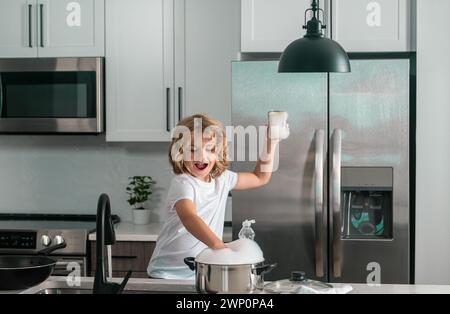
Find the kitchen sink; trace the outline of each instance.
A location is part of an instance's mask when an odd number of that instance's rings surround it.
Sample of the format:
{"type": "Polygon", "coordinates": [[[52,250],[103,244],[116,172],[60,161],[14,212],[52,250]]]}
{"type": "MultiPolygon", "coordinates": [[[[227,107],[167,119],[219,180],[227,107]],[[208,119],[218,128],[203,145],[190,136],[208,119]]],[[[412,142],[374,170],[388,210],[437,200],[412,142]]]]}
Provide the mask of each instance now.
{"type": "MultiPolygon", "coordinates": [[[[45,289],[37,292],[36,294],[40,294],[47,295],[45,294],[53,295],[51,294],[62,295],[74,295],[91,294],[94,292],[90,289],[81,289],[61,288],[48,288],[50,289],[45,289]]],[[[125,294],[175,294],[173,293],[179,294],[181,293],[180,292],[168,291],[148,291],[140,290],[142,291],[134,290],[127,290],[122,293],[125,294]]],[[[184,294],[192,294],[195,292],[184,292],[180,294],[184,294]]]]}
{"type": "MultiPolygon", "coordinates": [[[[130,279],[123,293],[124,294],[197,294],[194,282],[184,281],[158,280],[140,279],[130,279]]],[[[94,278],[81,278],[81,281],[78,286],[69,286],[64,277],[51,277],[49,280],[38,286],[29,289],[22,292],[24,294],[66,294],[70,295],[83,294],[93,294],[93,288],[94,278]]],[[[114,282],[120,282],[122,279],[113,279],[114,282]]]]}
{"type": "Polygon", "coordinates": [[[66,288],[68,289],[56,288],[48,288],[50,289],[45,289],[37,292],[36,294],[75,294],[73,295],[80,294],[92,294],[92,290],[86,289],[74,289],[66,288]]]}

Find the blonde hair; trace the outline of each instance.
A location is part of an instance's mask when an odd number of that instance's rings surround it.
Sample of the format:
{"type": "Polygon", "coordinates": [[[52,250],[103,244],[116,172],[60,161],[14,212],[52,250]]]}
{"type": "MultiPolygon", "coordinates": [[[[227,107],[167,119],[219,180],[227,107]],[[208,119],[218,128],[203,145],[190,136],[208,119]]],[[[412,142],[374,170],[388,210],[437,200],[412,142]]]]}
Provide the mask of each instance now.
{"type": "Polygon", "coordinates": [[[194,135],[197,128],[199,133],[200,129],[201,131],[202,140],[206,136],[216,139],[216,148],[217,160],[214,167],[211,172],[212,178],[220,177],[229,166],[228,153],[228,148],[226,134],[222,124],[217,120],[211,118],[203,114],[197,114],[192,116],[187,117],[180,121],[172,134],[172,141],[169,148],[169,160],[174,172],[176,175],[185,174],[192,175],[185,163],[185,153],[184,148],[188,147],[190,150],[192,138],[194,135]]]}

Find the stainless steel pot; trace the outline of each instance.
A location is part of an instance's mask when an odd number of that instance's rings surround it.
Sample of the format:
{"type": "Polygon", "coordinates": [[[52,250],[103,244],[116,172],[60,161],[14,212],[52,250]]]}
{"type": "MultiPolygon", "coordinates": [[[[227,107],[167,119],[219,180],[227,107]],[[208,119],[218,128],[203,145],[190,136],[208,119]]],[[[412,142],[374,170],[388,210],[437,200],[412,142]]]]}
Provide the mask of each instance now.
{"type": "Polygon", "coordinates": [[[267,264],[263,263],[240,265],[218,265],[199,263],[195,261],[195,258],[191,257],[189,258],[185,258],[184,262],[192,270],[196,272],[196,288],[199,293],[206,294],[229,293],[234,294],[251,293],[257,290],[263,290],[264,286],[264,275],[268,273],[275,268],[278,264],[267,264]]]}

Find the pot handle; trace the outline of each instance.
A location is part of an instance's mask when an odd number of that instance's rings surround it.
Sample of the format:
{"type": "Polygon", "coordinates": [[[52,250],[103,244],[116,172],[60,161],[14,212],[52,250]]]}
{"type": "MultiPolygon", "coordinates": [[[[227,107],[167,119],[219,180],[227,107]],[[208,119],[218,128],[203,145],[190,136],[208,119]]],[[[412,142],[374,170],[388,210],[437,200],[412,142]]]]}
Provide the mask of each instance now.
{"type": "Polygon", "coordinates": [[[188,257],[184,259],[184,263],[193,271],[197,270],[196,269],[196,265],[195,258],[193,257],[188,257]]]}
{"type": "Polygon", "coordinates": [[[259,275],[267,274],[271,272],[271,271],[277,267],[277,263],[273,263],[275,264],[268,264],[260,266],[254,267],[254,269],[252,270],[256,271],[256,274],[259,275]]]}

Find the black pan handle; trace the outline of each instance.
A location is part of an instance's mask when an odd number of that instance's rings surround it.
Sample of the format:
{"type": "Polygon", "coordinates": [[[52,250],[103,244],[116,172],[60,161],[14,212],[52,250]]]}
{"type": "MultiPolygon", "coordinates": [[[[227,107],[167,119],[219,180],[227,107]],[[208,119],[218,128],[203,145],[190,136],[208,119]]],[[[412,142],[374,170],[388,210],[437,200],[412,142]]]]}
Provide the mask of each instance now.
{"type": "Polygon", "coordinates": [[[189,257],[184,259],[184,263],[193,271],[197,270],[196,269],[196,265],[195,258],[193,257],[189,257]]]}
{"type": "Polygon", "coordinates": [[[53,246],[47,248],[42,250],[38,251],[37,255],[42,255],[46,256],[52,253],[57,250],[63,249],[67,247],[67,245],[64,241],[63,243],[53,246]]]}
{"type": "Polygon", "coordinates": [[[273,263],[275,264],[268,264],[260,266],[254,267],[254,269],[253,269],[256,273],[257,275],[261,275],[270,273],[271,271],[277,267],[277,263],[273,263]]]}

